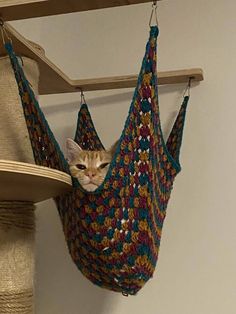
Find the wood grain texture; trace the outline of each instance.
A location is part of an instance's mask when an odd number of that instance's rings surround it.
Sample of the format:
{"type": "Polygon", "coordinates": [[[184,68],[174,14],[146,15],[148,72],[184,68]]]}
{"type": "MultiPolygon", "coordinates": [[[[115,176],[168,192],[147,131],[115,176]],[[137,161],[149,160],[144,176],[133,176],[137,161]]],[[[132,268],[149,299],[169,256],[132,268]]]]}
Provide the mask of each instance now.
{"type": "MultiPolygon", "coordinates": [[[[70,81],[68,77],[55,65],[46,57],[44,53],[41,53],[39,49],[38,49],[33,45],[24,37],[18,32],[10,24],[6,23],[4,25],[6,31],[8,35],[11,39],[13,44],[14,49],[17,55],[24,56],[28,57],[34,60],[38,63],[40,73],[39,90],[39,94],[52,94],[57,93],[57,90],[65,90],[70,85],[70,81]]],[[[0,41],[0,56],[6,55],[6,51],[1,40],[0,41]]]]}
{"type": "MultiPolygon", "coordinates": [[[[25,56],[34,59],[38,64],[40,72],[39,89],[39,94],[54,94],[76,92],[82,89],[84,91],[104,90],[108,89],[129,88],[135,86],[137,81],[137,75],[128,75],[111,77],[84,79],[72,80],[45,56],[45,54],[40,51],[35,44],[33,44],[25,38],[10,25],[5,22],[5,28],[13,43],[14,49],[18,55],[25,56]]],[[[173,71],[161,72],[158,73],[159,80],[158,81],[159,85],[183,83],[188,82],[190,76],[195,81],[199,81],[203,80],[203,71],[199,68],[194,69],[189,69],[173,71]]],[[[0,55],[5,55],[6,52],[0,40],[0,55]]]]}
{"type": "MultiPolygon", "coordinates": [[[[112,89],[129,88],[136,87],[137,83],[138,75],[126,75],[124,76],[120,76],[108,77],[92,79],[71,80],[71,84],[78,90],[82,89],[84,91],[103,90],[112,89]]],[[[187,83],[191,77],[193,82],[198,82],[204,80],[202,69],[198,68],[194,68],[192,69],[186,69],[182,70],[168,71],[158,72],[158,85],[176,84],[183,83],[187,83]]]]}
{"type": "Polygon", "coordinates": [[[84,1],[76,0],[2,0],[0,3],[0,16],[6,21],[23,19],[46,16],[62,14],[92,10],[99,9],[121,6],[137,4],[151,2],[153,1],[148,0],[82,0],[84,1]]]}
{"type": "Polygon", "coordinates": [[[67,192],[71,190],[71,177],[67,174],[57,170],[49,168],[26,163],[11,161],[4,160],[0,160],[0,201],[28,201],[36,203],[59,195],[67,192]]]}

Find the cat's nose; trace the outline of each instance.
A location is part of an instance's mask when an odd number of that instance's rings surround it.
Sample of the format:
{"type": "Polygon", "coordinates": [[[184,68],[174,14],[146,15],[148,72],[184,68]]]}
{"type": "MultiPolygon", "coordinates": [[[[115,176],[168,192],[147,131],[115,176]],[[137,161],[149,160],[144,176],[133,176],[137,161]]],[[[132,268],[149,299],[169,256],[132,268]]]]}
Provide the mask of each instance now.
{"type": "Polygon", "coordinates": [[[87,175],[89,178],[93,178],[95,175],[95,173],[91,171],[88,171],[87,175]]]}

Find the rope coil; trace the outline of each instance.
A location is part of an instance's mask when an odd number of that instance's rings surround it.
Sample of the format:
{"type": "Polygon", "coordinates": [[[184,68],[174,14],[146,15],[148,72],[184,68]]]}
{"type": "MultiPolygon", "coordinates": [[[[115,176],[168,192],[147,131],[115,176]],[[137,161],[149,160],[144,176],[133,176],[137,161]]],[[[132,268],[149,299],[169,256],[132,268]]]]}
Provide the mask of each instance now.
{"type": "Polygon", "coordinates": [[[0,245],[1,249],[0,260],[0,272],[1,276],[0,285],[0,313],[5,314],[33,314],[33,291],[34,255],[34,241],[35,219],[35,208],[34,204],[30,202],[8,201],[0,201],[0,245]]]}
{"type": "Polygon", "coordinates": [[[23,292],[19,293],[12,292],[0,293],[0,313],[9,314],[32,314],[33,312],[33,296],[32,291],[28,290],[23,292]]]}

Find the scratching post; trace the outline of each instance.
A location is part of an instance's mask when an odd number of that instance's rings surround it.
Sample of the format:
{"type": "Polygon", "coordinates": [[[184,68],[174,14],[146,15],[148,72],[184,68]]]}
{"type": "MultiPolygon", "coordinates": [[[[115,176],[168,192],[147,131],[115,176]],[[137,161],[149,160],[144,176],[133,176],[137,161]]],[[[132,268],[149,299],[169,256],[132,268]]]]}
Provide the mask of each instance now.
{"type": "Polygon", "coordinates": [[[0,270],[1,274],[0,287],[0,313],[19,313],[24,314],[33,313],[33,288],[34,266],[34,238],[35,224],[34,207],[33,203],[28,202],[12,202],[0,202],[0,270]]]}
{"type": "MultiPolygon", "coordinates": [[[[0,159],[13,160],[30,163],[34,163],[33,153],[31,147],[23,113],[21,102],[14,74],[8,57],[2,57],[0,60],[0,103],[1,107],[0,122],[0,159]]],[[[36,62],[28,58],[23,58],[24,70],[28,79],[32,86],[37,96],[38,93],[39,70],[36,62]]]]}
{"type": "MultiPolygon", "coordinates": [[[[26,314],[33,313],[33,290],[34,268],[34,238],[35,228],[34,203],[25,201],[5,201],[3,198],[0,202],[0,313],[17,313],[26,314]]],[[[1,107],[0,120],[0,159],[24,162],[34,164],[33,154],[24,117],[15,77],[8,57],[2,57],[0,60],[0,103],[1,107]]],[[[38,90],[39,72],[36,62],[28,58],[23,58],[24,70],[28,79],[32,86],[36,95],[38,90]]]]}

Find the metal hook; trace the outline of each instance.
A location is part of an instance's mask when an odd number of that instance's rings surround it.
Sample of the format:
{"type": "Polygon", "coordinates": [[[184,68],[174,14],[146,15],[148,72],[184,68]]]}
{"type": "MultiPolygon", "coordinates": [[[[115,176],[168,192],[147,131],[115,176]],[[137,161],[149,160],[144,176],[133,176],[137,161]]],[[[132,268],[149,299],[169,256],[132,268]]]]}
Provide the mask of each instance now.
{"type": "Polygon", "coordinates": [[[152,19],[153,19],[153,15],[155,12],[155,20],[157,27],[158,25],[157,10],[157,1],[153,1],[151,14],[149,22],[149,27],[151,27],[152,19]]]}
{"type": "Polygon", "coordinates": [[[190,96],[191,83],[194,78],[195,77],[189,77],[188,83],[184,91],[183,96],[184,98],[186,95],[186,93],[189,98],[190,96]]]}
{"type": "Polygon", "coordinates": [[[4,46],[6,43],[5,37],[12,45],[12,40],[9,36],[7,31],[5,27],[4,21],[0,16],[0,23],[1,33],[2,39],[4,46]]]}
{"type": "Polygon", "coordinates": [[[0,18],[0,25],[2,40],[4,45],[5,45],[4,30],[4,22],[2,18],[0,18]]]}
{"type": "Polygon", "coordinates": [[[86,102],[83,90],[81,89],[80,88],[81,96],[81,100],[80,102],[81,106],[82,104],[86,104],[86,102]]]}
{"type": "Polygon", "coordinates": [[[157,0],[154,0],[152,6],[152,7],[156,8],[154,7],[157,7],[157,0]]]}

